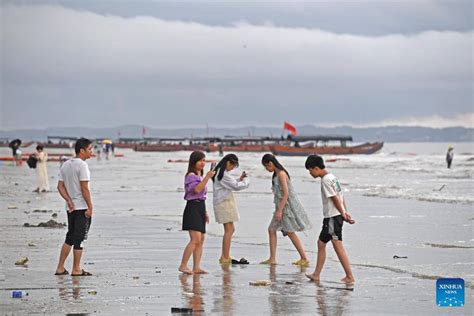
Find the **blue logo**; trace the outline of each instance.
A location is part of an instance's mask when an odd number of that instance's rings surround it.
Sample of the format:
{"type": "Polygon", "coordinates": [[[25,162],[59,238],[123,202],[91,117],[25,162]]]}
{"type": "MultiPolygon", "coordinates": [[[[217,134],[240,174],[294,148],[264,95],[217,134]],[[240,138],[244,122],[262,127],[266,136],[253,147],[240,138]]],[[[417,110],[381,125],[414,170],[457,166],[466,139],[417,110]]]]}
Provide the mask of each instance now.
{"type": "Polygon", "coordinates": [[[465,281],[461,278],[439,278],[436,283],[436,301],[438,306],[443,307],[457,307],[464,306],[465,296],[465,281]]]}

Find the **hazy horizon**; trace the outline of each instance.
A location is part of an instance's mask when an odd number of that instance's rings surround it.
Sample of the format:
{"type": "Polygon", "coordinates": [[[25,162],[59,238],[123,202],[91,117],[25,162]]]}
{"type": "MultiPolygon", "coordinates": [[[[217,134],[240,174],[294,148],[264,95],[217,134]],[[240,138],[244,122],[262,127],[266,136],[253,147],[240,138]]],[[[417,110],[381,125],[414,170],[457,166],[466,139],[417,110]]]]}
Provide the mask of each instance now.
{"type": "MultiPolygon", "coordinates": [[[[282,129],[283,122],[281,125],[275,124],[258,125],[246,124],[232,125],[228,124],[224,125],[212,125],[208,124],[192,125],[168,126],[164,127],[160,126],[151,126],[139,124],[104,125],[98,126],[50,126],[42,128],[24,128],[0,129],[0,131],[6,132],[10,132],[24,130],[37,130],[60,129],[78,129],[82,128],[91,129],[113,129],[130,127],[151,129],[162,130],[198,129],[231,129],[254,128],[267,128],[282,129]]],[[[464,126],[458,125],[435,127],[427,125],[407,125],[399,124],[377,125],[355,125],[347,124],[333,125],[311,124],[304,124],[300,125],[295,125],[296,128],[308,127],[333,129],[342,128],[364,129],[377,128],[391,128],[395,127],[418,128],[444,129],[457,128],[474,129],[474,126],[464,126]]]]}

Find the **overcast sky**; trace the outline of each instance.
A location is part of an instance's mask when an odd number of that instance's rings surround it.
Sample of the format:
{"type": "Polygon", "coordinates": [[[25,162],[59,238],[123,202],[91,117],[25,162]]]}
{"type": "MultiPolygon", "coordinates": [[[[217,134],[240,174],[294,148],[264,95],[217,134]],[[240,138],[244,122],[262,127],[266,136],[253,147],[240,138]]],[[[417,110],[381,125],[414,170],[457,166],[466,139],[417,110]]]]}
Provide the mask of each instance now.
{"type": "Polygon", "coordinates": [[[213,2],[197,1],[3,1],[1,7],[1,92],[0,129],[63,127],[71,126],[106,127],[128,124],[141,124],[152,127],[223,126],[263,125],[280,127],[285,119],[295,124],[375,126],[394,124],[440,127],[459,125],[474,127],[473,82],[473,9],[471,1],[314,1],[310,2],[230,1],[213,2]]]}

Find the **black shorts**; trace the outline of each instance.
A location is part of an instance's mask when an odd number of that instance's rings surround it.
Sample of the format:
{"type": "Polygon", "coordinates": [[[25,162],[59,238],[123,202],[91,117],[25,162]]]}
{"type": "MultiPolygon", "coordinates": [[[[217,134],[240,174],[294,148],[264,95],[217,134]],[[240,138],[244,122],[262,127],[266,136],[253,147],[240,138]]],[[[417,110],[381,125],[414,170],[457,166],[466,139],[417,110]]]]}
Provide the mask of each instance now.
{"type": "Polygon", "coordinates": [[[202,233],[206,233],[206,208],[204,200],[191,200],[187,202],[183,215],[182,230],[193,230],[198,231],[202,233]]]}
{"type": "Polygon", "coordinates": [[[342,235],[343,219],[341,215],[339,215],[332,217],[328,218],[324,218],[321,232],[319,236],[319,241],[320,239],[323,243],[327,243],[331,240],[338,240],[342,241],[342,235]]]}
{"type": "Polygon", "coordinates": [[[79,250],[83,248],[83,242],[87,239],[88,233],[91,223],[91,218],[88,218],[84,215],[87,210],[76,210],[72,212],[68,213],[68,231],[66,235],[65,243],[71,246],[74,246],[74,249],[79,250]]]}

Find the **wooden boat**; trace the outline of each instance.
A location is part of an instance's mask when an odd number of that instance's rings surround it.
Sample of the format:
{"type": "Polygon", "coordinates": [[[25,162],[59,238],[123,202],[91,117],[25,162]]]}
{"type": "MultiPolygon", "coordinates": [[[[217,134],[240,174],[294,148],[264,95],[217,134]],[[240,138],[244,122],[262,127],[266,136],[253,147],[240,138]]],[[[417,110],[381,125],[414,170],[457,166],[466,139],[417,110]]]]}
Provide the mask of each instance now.
{"type": "Polygon", "coordinates": [[[134,151],[141,152],[165,152],[182,151],[186,150],[184,145],[180,144],[138,144],[133,147],[134,151]]]}
{"type": "Polygon", "coordinates": [[[136,145],[137,144],[125,143],[115,143],[115,147],[118,148],[126,148],[133,149],[136,145]]]}
{"type": "Polygon", "coordinates": [[[62,149],[71,148],[69,144],[67,143],[46,143],[44,144],[45,148],[50,148],[48,149],[54,148],[58,148],[62,149]]]}
{"type": "Polygon", "coordinates": [[[271,146],[269,145],[249,144],[245,144],[244,142],[244,144],[232,146],[223,146],[222,149],[225,152],[270,152],[271,150],[271,146]]]}
{"type": "Polygon", "coordinates": [[[259,137],[234,137],[212,138],[144,138],[141,144],[135,144],[134,151],[161,152],[186,151],[200,150],[207,152],[272,152],[277,155],[292,156],[306,156],[312,154],[326,154],[337,155],[360,154],[371,154],[380,150],[383,146],[383,142],[367,143],[361,145],[351,146],[347,146],[347,142],[352,140],[352,136],[330,135],[318,135],[314,136],[288,136],[287,138],[259,137]],[[330,145],[335,141],[339,141],[340,145],[330,145]]]}
{"type": "Polygon", "coordinates": [[[218,139],[217,144],[218,142],[217,148],[224,152],[269,152],[271,149],[271,145],[275,144],[275,139],[268,137],[227,137],[218,139]]]}
{"type": "Polygon", "coordinates": [[[339,155],[362,154],[371,154],[375,153],[380,150],[383,146],[384,142],[375,142],[373,143],[365,143],[360,145],[352,146],[313,146],[297,147],[285,145],[274,145],[271,150],[275,155],[286,156],[307,156],[312,154],[325,155],[339,155]]]}
{"type": "Polygon", "coordinates": [[[213,152],[218,151],[218,146],[214,144],[215,140],[214,138],[148,138],[144,138],[140,144],[136,144],[133,148],[135,151],[142,152],[163,152],[186,151],[198,151],[213,152]]]}
{"type": "Polygon", "coordinates": [[[143,142],[143,138],[135,138],[119,137],[114,143],[115,147],[118,148],[128,148],[132,149],[136,147],[135,146],[143,142]]]}
{"type": "Polygon", "coordinates": [[[44,143],[45,148],[73,148],[75,143],[77,139],[77,137],[73,137],[53,136],[47,136],[47,141],[48,142],[44,143]]]}

